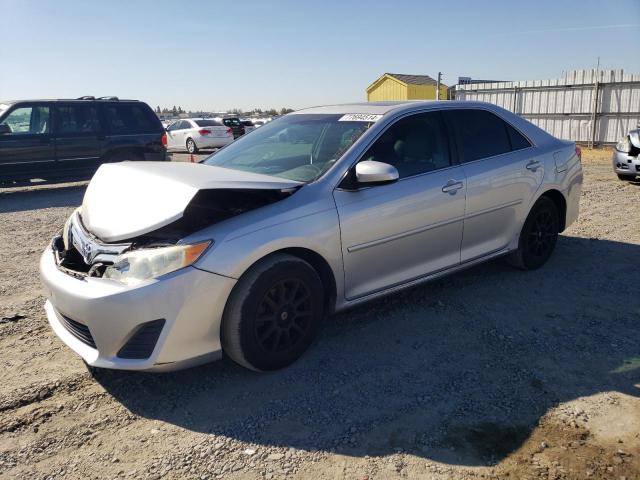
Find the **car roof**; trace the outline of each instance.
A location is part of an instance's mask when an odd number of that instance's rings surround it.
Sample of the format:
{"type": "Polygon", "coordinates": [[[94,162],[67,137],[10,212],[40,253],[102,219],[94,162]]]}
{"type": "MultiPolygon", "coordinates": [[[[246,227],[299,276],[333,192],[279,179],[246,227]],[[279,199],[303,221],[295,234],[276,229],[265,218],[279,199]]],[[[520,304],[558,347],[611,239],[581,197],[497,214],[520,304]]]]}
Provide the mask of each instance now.
{"type": "Polygon", "coordinates": [[[485,102],[441,100],[411,100],[409,101],[360,102],[356,103],[340,104],[321,106],[317,106],[295,111],[291,115],[298,114],[374,114],[383,115],[391,112],[410,111],[423,108],[426,106],[446,106],[450,108],[454,106],[474,107],[493,105],[485,102]]]}
{"type": "Polygon", "coordinates": [[[112,99],[106,98],[84,99],[77,98],[71,99],[62,99],[26,99],[16,100],[0,101],[1,104],[12,105],[18,103],[27,103],[50,102],[85,102],[89,101],[104,102],[140,102],[139,100],[131,99],[112,99]]]}

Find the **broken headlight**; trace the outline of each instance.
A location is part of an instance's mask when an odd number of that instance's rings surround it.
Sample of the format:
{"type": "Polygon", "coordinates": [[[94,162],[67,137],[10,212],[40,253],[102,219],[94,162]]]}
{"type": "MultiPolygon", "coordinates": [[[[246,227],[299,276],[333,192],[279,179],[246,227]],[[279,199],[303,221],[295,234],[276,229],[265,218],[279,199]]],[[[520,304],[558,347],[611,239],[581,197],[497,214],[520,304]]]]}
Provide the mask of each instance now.
{"type": "Polygon", "coordinates": [[[617,143],[615,148],[620,152],[627,153],[631,152],[631,144],[629,136],[626,136],[617,143]]]}
{"type": "Polygon", "coordinates": [[[145,280],[158,277],[193,264],[209,246],[212,242],[207,241],[190,245],[180,245],[136,250],[124,253],[118,256],[113,264],[107,267],[104,272],[103,278],[113,279],[128,285],[135,285],[145,280]]]}
{"type": "Polygon", "coordinates": [[[62,232],[63,245],[65,250],[69,250],[70,246],[69,235],[71,224],[73,220],[80,208],[77,208],[68,218],[65,223],[62,232]]]}

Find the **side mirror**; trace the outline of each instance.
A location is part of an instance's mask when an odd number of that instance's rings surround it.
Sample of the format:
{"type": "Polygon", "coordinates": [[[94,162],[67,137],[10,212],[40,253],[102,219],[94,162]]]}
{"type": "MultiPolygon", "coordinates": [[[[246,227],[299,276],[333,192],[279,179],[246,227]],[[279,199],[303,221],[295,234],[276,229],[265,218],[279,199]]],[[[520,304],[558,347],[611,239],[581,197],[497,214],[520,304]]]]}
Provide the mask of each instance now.
{"type": "Polygon", "coordinates": [[[8,134],[12,133],[12,131],[9,125],[5,124],[0,124],[0,135],[3,134],[8,134]]]}
{"type": "Polygon", "coordinates": [[[355,166],[356,178],[359,184],[383,184],[395,182],[399,179],[399,173],[395,167],[386,163],[369,160],[360,162],[355,166]]]}

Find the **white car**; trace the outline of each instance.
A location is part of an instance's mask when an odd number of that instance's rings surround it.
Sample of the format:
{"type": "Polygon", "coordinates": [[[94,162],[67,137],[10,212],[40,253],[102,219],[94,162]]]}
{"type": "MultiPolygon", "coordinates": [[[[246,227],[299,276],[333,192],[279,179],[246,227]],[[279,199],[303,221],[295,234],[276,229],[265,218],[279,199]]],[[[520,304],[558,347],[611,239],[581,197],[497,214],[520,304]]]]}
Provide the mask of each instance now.
{"type": "Polygon", "coordinates": [[[182,119],[175,122],[167,128],[167,150],[185,150],[190,153],[196,153],[201,149],[214,149],[223,147],[233,142],[234,138],[232,129],[223,125],[220,121],[213,119],[207,119],[194,118],[190,119],[182,119]]]}

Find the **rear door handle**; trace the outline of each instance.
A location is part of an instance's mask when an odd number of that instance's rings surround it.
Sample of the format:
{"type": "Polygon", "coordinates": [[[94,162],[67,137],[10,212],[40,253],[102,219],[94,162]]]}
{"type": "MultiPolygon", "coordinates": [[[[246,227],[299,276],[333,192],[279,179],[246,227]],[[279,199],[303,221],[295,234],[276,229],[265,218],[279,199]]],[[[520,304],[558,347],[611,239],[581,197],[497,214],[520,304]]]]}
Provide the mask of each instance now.
{"type": "Polygon", "coordinates": [[[449,180],[446,185],[442,187],[442,192],[444,193],[448,193],[451,195],[455,194],[457,190],[462,189],[463,187],[463,183],[459,181],[453,180],[449,180]]]}
{"type": "Polygon", "coordinates": [[[538,161],[531,161],[524,167],[527,169],[534,172],[539,168],[541,167],[541,163],[538,161]]]}

